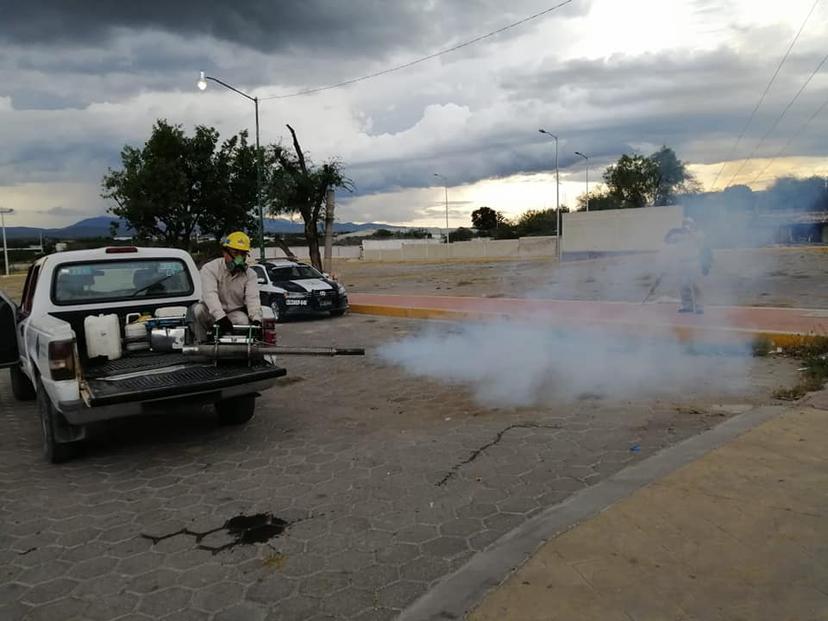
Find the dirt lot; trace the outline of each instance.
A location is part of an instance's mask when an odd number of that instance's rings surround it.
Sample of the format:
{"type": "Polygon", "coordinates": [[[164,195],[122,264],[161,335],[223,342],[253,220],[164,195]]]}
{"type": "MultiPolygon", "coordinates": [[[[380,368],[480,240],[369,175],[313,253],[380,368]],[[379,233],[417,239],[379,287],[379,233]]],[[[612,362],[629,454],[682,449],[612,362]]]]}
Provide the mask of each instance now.
{"type": "Polygon", "coordinates": [[[5,276],[0,276],[0,290],[11,296],[14,301],[19,301],[25,278],[25,274],[13,274],[7,277],[5,276]]]}
{"type": "MultiPolygon", "coordinates": [[[[604,300],[641,302],[663,269],[652,256],[627,256],[564,263],[561,267],[552,259],[397,263],[346,261],[335,264],[335,272],[353,292],[374,293],[400,293],[500,297],[546,297],[560,299],[604,300]]],[[[828,247],[791,247],[716,251],[712,272],[701,281],[706,304],[718,305],[745,305],[814,308],[828,308],[828,247]]],[[[654,301],[677,298],[676,281],[667,274],[650,299],[654,301]]],[[[9,277],[0,277],[0,289],[19,299],[25,275],[16,274],[9,277]]]]}
{"type": "MultiPolygon", "coordinates": [[[[602,300],[641,302],[663,268],[655,256],[642,255],[570,262],[559,265],[553,260],[511,260],[438,263],[413,262],[399,263],[371,262],[343,262],[335,267],[337,274],[352,291],[367,293],[410,293],[448,295],[502,297],[545,297],[561,299],[602,300]]],[[[744,305],[817,308],[828,308],[828,248],[812,247],[808,248],[772,248],[717,251],[712,272],[701,281],[705,302],[714,305],[744,305]]],[[[677,298],[676,282],[668,272],[650,299],[654,301],[677,298]]]]}

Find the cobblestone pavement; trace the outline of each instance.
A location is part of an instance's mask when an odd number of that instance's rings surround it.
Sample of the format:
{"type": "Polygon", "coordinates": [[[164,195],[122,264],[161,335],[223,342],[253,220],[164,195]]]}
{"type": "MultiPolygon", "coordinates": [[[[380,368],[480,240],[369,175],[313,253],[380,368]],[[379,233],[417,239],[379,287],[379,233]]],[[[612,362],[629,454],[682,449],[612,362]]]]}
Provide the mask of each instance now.
{"type": "MultiPolygon", "coordinates": [[[[752,403],[766,401],[772,389],[790,382],[796,371],[789,361],[757,358],[749,385],[738,397],[700,394],[670,400],[617,402],[588,398],[566,407],[487,409],[475,404],[462,386],[444,385],[409,376],[371,356],[364,359],[287,359],[289,375],[260,399],[256,417],[242,428],[218,428],[208,410],[192,410],[110,423],[95,430],[85,457],[57,467],[42,463],[35,406],[13,402],[6,373],[0,380],[0,524],[0,619],[167,619],[171,620],[390,619],[439,579],[529,516],[637,460],[704,429],[752,403]],[[261,514],[260,523],[242,524],[244,518],[261,514]]],[[[421,328],[419,322],[351,316],[340,319],[291,323],[282,328],[284,344],[374,345],[421,328]]],[[[711,357],[710,373],[729,374],[728,359],[711,357]]]]}

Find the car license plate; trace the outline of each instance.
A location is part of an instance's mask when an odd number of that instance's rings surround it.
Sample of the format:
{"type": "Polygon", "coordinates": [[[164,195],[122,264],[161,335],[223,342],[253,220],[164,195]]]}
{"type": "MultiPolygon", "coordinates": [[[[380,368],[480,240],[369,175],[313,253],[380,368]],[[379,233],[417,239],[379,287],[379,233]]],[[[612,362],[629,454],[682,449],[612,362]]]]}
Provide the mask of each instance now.
{"type": "Polygon", "coordinates": [[[297,299],[287,299],[286,301],[286,305],[293,306],[298,306],[307,305],[307,300],[297,299]]]}

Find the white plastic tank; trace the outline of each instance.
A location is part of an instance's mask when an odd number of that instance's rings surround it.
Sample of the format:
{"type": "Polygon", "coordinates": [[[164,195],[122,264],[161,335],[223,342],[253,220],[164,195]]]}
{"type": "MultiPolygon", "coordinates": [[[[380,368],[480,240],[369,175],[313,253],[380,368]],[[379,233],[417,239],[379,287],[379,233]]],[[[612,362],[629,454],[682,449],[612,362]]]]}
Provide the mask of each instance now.
{"type": "Polygon", "coordinates": [[[156,318],[177,318],[186,316],[188,310],[186,306],[172,306],[170,307],[163,307],[156,309],[154,314],[156,318]]]}
{"type": "Polygon", "coordinates": [[[127,342],[144,341],[148,340],[148,333],[146,323],[136,321],[125,325],[125,339],[127,342]]]}
{"type": "Polygon", "coordinates": [[[100,356],[104,356],[111,360],[119,359],[122,355],[122,347],[119,321],[116,313],[107,315],[87,316],[84,320],[84,330],[88,356],[92,358],[100,356]]]}

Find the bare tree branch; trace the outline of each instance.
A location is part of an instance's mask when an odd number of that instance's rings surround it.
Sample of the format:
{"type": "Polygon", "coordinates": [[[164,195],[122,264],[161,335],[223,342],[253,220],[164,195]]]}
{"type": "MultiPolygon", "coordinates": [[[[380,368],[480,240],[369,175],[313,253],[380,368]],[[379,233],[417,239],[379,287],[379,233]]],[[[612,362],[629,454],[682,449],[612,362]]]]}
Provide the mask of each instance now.
{"type": "Polygon", "coordinates": [[[297,138],[295,130],[291,126],[290,124],[287,124],[287,127],[291,133],[296,154],[303,174],[306,175],[308,174],[307,168],[304,155],[300,145],[297,138]]]}

